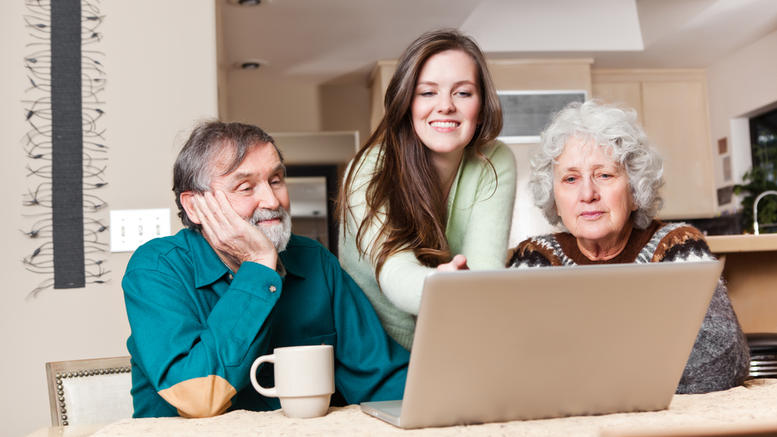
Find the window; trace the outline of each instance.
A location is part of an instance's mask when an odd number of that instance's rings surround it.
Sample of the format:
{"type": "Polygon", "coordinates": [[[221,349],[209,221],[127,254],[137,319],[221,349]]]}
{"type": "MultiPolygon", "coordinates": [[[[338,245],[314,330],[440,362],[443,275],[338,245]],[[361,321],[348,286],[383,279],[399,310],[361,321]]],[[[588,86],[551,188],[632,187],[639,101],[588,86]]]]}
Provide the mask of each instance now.
{"type": "Polygon", "coordinates": [[[588,92],[584,90],[536,90],[524,91],[516,90],[514,91],[498,91],[497,93],[502,106],[503,118],[503,129],[498,138],[507,143],[538,143],[540,139],[540,134],[549,124],[556,112],[564,108],[570,102],[585,102],[588,92]]]}
{"type": "Polygon", "coordinates": [[[751,151],[752,156],[753,168],[760,168],[764,173],[766,179],[772,182],[777,182],[777,109],[775,109],[750,119],[751,151]]]}

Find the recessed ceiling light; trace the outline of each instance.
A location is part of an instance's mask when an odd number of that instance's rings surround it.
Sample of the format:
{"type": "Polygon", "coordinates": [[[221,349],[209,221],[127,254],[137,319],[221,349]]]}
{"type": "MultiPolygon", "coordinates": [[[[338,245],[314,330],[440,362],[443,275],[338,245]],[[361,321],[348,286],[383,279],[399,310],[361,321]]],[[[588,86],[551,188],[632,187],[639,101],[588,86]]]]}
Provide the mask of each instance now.
{"type": "Polygon", "coordinates": [[[268,62],[260,59],[244,59],[233,64],[235,68],[245,70],[257,70],[261,67],[268,65],[268,62]]]}
{"type": "Polygon", "coordinates": [[[227,2],[235,5],[246,6],[257,6],[263,3],[265,3],[269,1],[270,0],[227,0],[227,2]]]}

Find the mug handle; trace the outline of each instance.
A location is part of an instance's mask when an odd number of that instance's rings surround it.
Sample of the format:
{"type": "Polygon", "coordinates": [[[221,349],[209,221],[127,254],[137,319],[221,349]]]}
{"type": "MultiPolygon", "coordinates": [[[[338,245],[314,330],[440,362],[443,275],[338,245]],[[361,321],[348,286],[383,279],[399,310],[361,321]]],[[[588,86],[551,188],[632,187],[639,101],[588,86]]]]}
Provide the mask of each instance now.
{"type": "Polygon", "coordinates": [[[254,361],[251,368],[249,376],[250,376],[250,380],[254,388],[262,395],[266,397],[277,397],[277,387],[267,388],[262,386],[257,382],[256,377],[256,372],[260,364],[265,363],[275,363],[275,358],[274,354],[268,355],[261,356],[254,361]]]}

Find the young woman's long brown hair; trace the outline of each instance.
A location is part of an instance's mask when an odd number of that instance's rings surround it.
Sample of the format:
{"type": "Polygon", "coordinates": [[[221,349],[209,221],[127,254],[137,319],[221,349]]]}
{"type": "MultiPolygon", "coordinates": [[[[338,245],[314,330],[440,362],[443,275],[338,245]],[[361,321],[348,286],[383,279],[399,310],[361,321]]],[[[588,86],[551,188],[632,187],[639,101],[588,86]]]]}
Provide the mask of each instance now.
{"type": "Polygon", "coordinates": [[[363,255],[369,254],[365,244],[372,245],[369,253],[376,265],[376,279],[388,257],[402,250],[411,250],[422,264],[433,267],[450,260],[451,256],[445,233],[447,193],[441,191],[439,177],[430,157],[430,151],[419,139],[412,124],[411,107],[419,74],[426,61],[435,54],[449,50],[460,50],[470,55],[477,65],[479,85],[482,101],[478,127],[466,149],[474,148],[474,153],[487,161],[481,150],[482,146],[495,139],[502,128],[501,107],[482,52],[473,40],[455,30],[440,30],[423,34],[406,49],[388,86],[384,99],[385,114],[375,131],[357,153],[346,176],[338,198],[338,216],[344,227],[348,226],[347,214],[354,216],[348,200],[353,189],[354,179],[364,162],[364,156],[373,147],[378,147],[378,166],[366,189],[366,213],[358,227],[356,235],[356,246],[363,255]],[[381,212],[385,213],[378,238],[382,243],[363,241],[367,229],[381,212]]]}

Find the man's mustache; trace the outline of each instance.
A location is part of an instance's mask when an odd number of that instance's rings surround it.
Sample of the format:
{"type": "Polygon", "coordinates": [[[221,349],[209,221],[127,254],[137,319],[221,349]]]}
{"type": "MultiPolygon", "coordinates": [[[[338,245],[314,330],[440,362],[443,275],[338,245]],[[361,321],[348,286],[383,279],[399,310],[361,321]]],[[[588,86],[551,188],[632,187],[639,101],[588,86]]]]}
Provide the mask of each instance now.
{"type": "Polygon", "coordinates": [[[286,211],[280,206],[279,209],[275,210],[259,208],[256,209],[253,214],[249,221],[251,224],[256,225],[262,221],[276,219],[282,219],[286,215],[286,211]]]}

